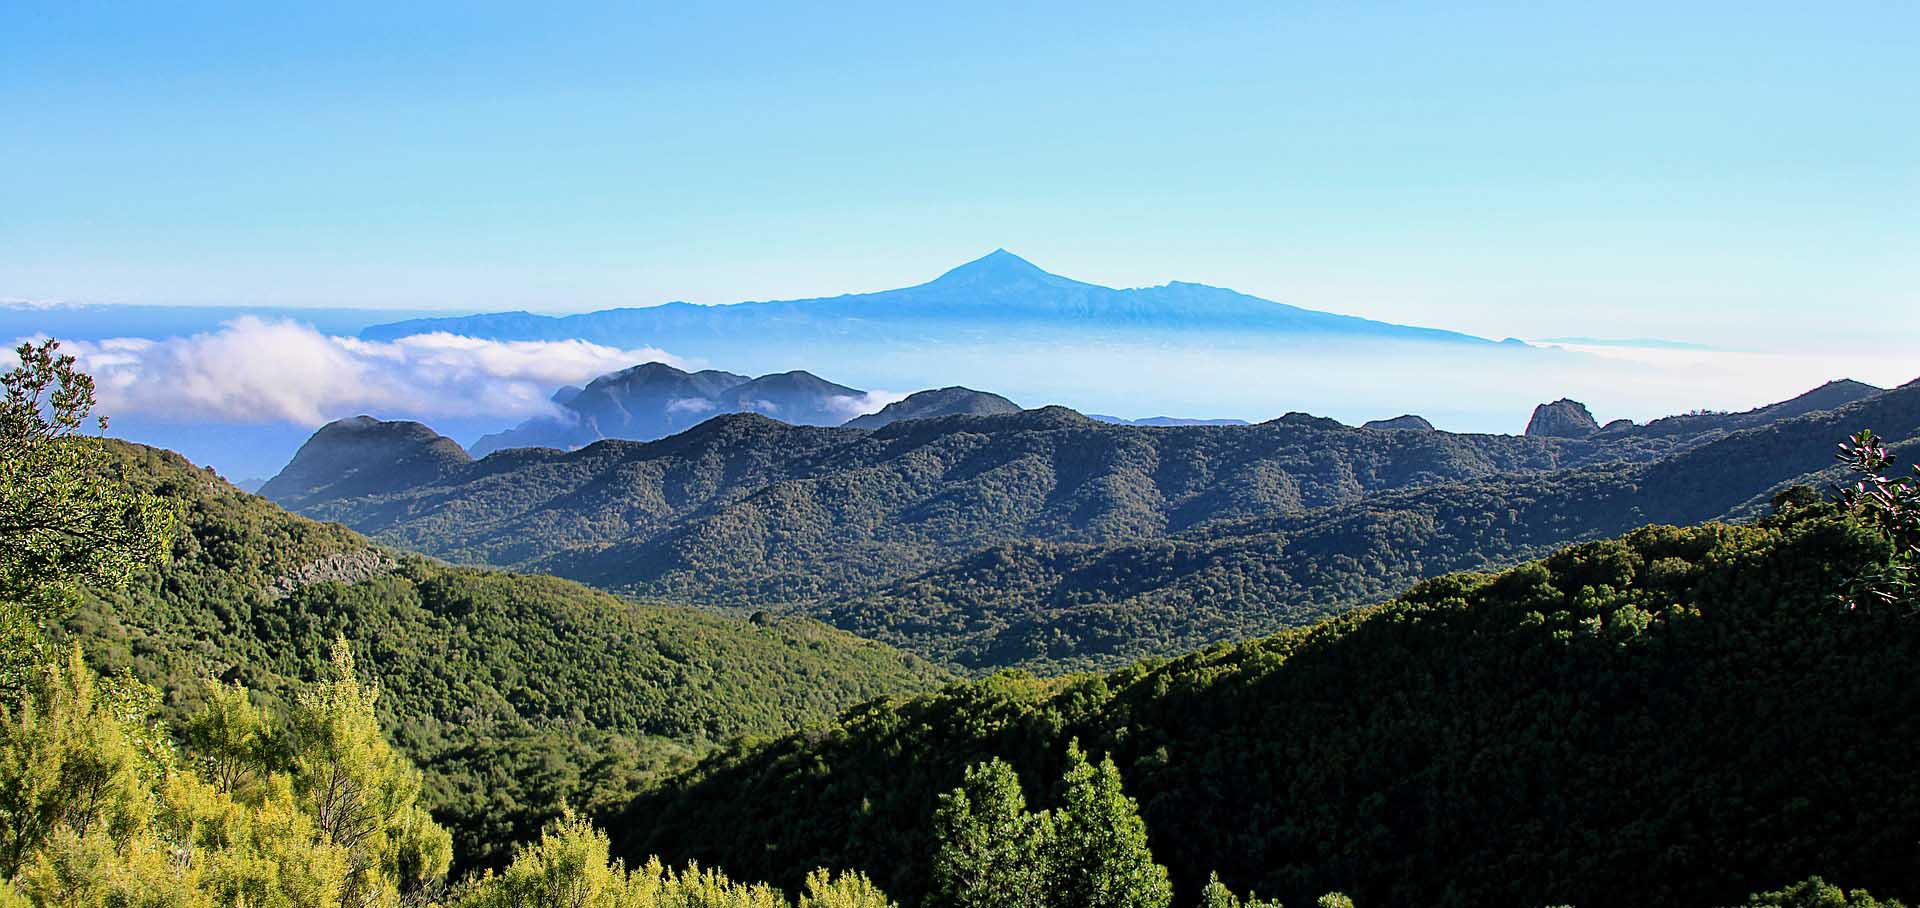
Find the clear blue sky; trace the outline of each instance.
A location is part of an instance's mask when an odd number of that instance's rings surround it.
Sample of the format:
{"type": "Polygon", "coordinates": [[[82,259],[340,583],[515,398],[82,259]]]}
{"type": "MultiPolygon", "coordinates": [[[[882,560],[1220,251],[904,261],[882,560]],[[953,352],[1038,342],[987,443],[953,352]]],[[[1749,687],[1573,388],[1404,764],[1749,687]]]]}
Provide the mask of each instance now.
{"type": "Polygon", "coordinates": [[[0,11],[0,298],[120,302],[567,309],[828,294],[911,284],[1000,245],[1067,275],[1120,287],[1192,279],[1318,308],[1500,336],[1650,336],[1756,346],[1920,338],[1920,8],[1913,3],[1301,4],[968,4],[935,12],[919,4],[580,6],[562,3],[107,4],[13,0],[0,11]]]}

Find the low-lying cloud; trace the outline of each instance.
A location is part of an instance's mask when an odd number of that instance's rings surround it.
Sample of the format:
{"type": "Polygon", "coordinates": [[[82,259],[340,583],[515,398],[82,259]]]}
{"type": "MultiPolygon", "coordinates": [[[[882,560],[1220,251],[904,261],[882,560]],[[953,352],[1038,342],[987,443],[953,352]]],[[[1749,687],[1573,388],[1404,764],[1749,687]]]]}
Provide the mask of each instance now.
{"type": "Polygon", "coordinates": [[[679,398],[670,401],[666,406],[666,412],[670,414],[696,414],[714,412],[718,406],[713,400],[704,398],[679,398]]]}
{"type": "Polygon", "coordinates": [[[506,421],[555,412],[553,389],[651,360],[682,366],[681,360],[655,348],[620,349],[581,341],[494,341],[442,333],[416,335],[385,343],[327,335],[299,322],[246,316],[225,323],[216,331],[163,339],[123,338],[62,344],[96,380],[101,412],[177,422],[290,423],[312,426],[359,412],[416,418],[494,416],[506,421]]]}
{"type": "Polygon", "coordinates": [[[846,420],[876,412],[893,403],[905,398],[908,394],[882,390],[873,390],[857,396],[843,396],[831,398],[827,406],[846,420]]]}

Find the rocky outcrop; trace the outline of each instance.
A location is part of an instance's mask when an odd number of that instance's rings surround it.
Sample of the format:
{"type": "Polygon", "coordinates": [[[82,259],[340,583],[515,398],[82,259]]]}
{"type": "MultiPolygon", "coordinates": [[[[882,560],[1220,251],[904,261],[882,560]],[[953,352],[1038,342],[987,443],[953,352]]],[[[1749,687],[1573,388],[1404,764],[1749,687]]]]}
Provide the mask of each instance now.
{"type": "Polygon", "coordinates": [[[278,600],[305,586],[323,582],[356,583],[390,573],[397,565],[393,558],[376,549],[361,549],[333,553],[275,578],[266,592],[271,599],[278,600]]]}
{"type": "Polygon", "coordinates": [[[1362,424],[1362,428],[1371,429],[1385,429],[1432,431],[1436,428],[1427,420],[1420,416],[1411,414],[1406,414],[1394,418],[1368,421],[1362,424]]]}
{"type": "Polygon", "coordinates": [[[1570,399],[1563,398],[1551,403],[1542,404],[1536,407],[1524,434],[1531,437],[1584,438],[1599,431],[1599,425],[1584,404],[1570,399]]]}

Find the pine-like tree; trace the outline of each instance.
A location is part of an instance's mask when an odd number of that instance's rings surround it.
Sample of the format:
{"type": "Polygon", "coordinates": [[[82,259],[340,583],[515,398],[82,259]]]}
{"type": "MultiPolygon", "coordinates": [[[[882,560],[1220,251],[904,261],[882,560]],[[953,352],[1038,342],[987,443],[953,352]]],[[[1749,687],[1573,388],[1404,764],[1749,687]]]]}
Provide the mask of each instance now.
{"type": "Polygon", "coordinates": [[[1057,908],[1166,908],[1171,902],[1171,888],[1166,868],[1154,862],[1147,840],[1147,831],[1135,801],[1124,793],[1120,772],[1109,756],[1097,766],[1090,764],[1076,742],[1069,743],[1064,799],[1047,852],[1048,884],[1051,904],[1057,908]]]}
{"type": "Polygon", "coordinates": [[[1209,881],[1202,890],[1199,908],[1242,908],[1241,900],[1221,882],[1217,872],[1210,875],[1209,881]]]}

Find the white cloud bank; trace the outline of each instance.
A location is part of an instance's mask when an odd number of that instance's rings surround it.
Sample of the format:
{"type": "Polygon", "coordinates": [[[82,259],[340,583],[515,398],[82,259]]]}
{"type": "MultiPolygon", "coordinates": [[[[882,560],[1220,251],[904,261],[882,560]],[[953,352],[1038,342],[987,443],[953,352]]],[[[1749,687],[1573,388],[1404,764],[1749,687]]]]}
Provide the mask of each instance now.
{"type": "Polygon", "coordinates": [[[96,380],[101,412],[177,422],[290,423],[311,426],[361,412],[414,418],[496,416],[504,422],[556,411],[549,398],[553,389],[651,360],[682,366],[681,360],[655,348],[619,349],[578,340],[504,342],[440,333],[416,335],[385,343],[326,335],[298,322],[245,316],[223,324],[218,331],[157,340],[128,338],[62,344],[96,380]]]}
{"type": "Polygon", "coordinates": [[[887,406],[904,399],[908,394],[883,390],[874,390],[858,396],[832,398],[827,405],[848,420],[861,416],[877,412],[887,406]]]}

